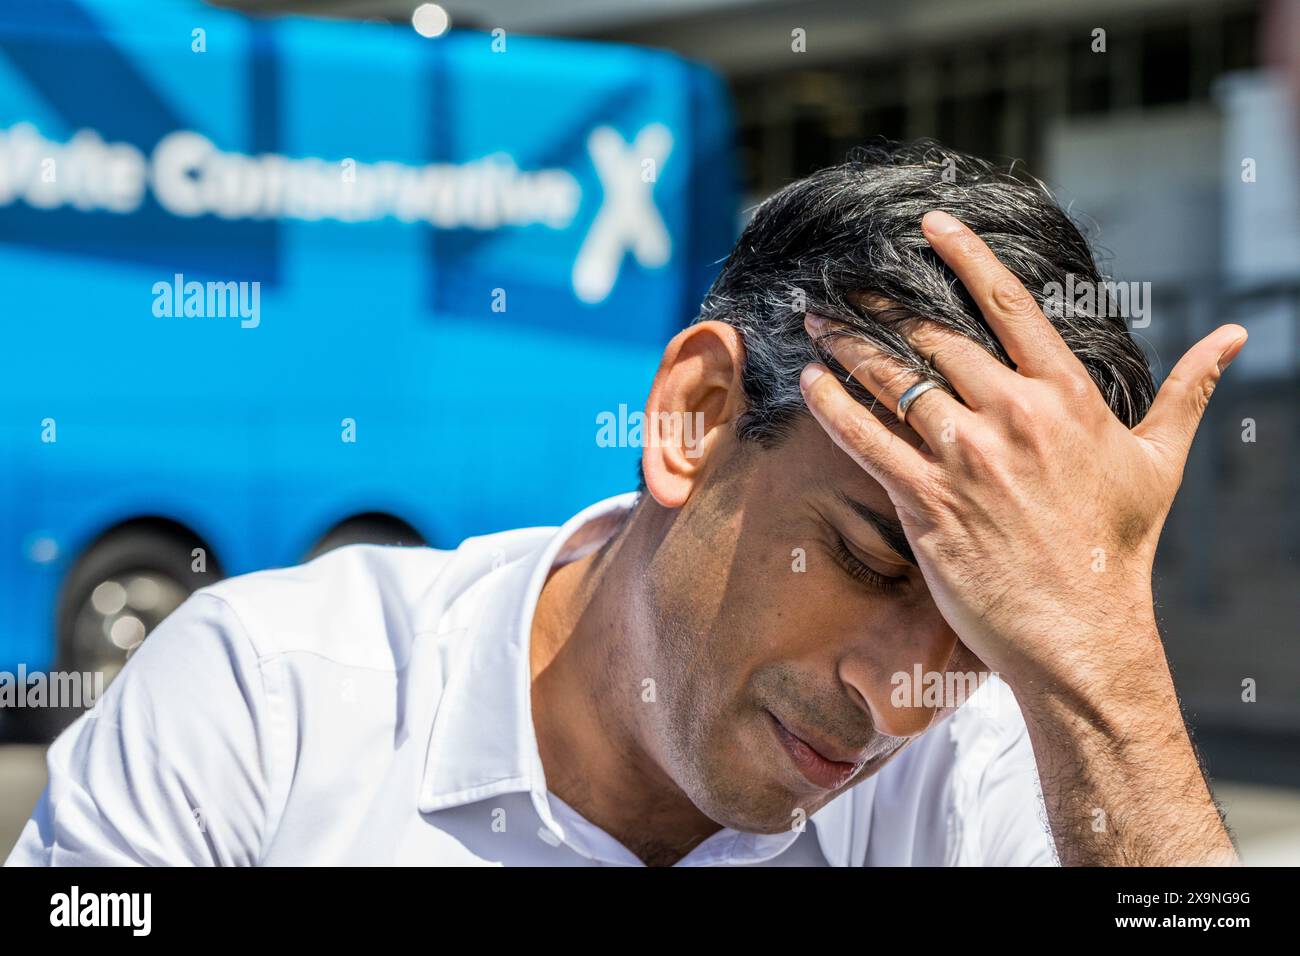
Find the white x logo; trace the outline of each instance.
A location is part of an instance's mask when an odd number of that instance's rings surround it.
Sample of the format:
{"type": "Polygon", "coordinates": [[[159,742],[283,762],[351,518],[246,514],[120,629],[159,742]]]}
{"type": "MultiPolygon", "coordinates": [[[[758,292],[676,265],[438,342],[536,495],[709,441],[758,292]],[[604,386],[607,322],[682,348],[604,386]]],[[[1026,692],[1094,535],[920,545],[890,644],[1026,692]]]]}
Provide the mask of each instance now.
{"type": "Polygon", "coordinates": [[[667,264],[671,254],[671,240],[666,226],[653,201],[652,192],[660,167],[672,149],[673,136],[665,125],[655,123],[644,127],[630,145],[612,128],[605,125],[594,129],[588,137],[588,149],[604,192],[604,200],[583,242],[574,264],[572,279],[575,294],[584,302],[599,303],[609,295],[614,285],[626,251],[631,250],[641,267],[654,268],[667,264]],[[650,178],[643,175],[643,163],[655,172],[650,178]]]}

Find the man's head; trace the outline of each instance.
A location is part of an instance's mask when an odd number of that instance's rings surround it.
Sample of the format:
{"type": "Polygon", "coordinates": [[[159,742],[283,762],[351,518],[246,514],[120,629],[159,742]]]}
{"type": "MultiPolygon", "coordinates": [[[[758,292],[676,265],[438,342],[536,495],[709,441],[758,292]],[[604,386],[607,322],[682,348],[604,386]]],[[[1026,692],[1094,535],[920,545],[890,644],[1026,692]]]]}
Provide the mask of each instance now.
{"type": "MultiPolygon", "coordinates": [[[[931,599],[886,492],[831,442],[805,409],[797,379],[806,363],[820,360],[846,380],[848,375],[804,331],[805,312],[816,312],[904,360],[919,377],[941,379],[898,331],[910,321],[930,320],[972,338],[1005,363],[1008,359],[959,282],[928,245],[920,221],[932,208],[947,211],[978,233],[1041,304],[1045,290],[1102,281],[1086,240],[1041,185],[997,170],[980,160],[929,144],[875,148],[788,186],[759,206],[703,303],[698,320],[669,343],[647,404],[648,427],[686,426],[647,444],[642,460],[646,494],[634,519],[644,548],[643,606],[653,631],[632,665],[656,679],[658,706],[638,711],[642,734],[656,762],[704,813],[720,824],[763,833],[781,830],[876,770],[955,702],[924,697],[914,678],[983,669],[961,646],[931,599]],[[804,744],[844,765],[838,768],[809,754],[804,744]]],[[[1145,361],[1120,319],[1079,308],[1052,308],[1054,322],[1118,417],[1131,427],[1144,416],[1155,392],[1145,361]]],[[[880,413],[902,439],[918,444],[917,435],[880,413]]],[[[850,381],[850,389],[869,405],[871,396],[850,381]]]]}

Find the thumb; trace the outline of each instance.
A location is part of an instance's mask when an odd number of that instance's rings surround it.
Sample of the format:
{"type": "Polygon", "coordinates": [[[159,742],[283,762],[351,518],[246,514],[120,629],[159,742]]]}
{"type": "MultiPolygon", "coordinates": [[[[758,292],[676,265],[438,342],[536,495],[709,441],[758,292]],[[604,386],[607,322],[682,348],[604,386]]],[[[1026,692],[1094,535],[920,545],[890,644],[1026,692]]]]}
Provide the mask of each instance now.
{"type": "Polygon", "coordinates": [[[1247,338],[1247,331],[1239,325],[1226,325],[1217,329],[1192,347],[1177,363],[1161,387],[1147,415],[1134,430],[1134,434],[1158,446],[1168,454],[1176,457],[1180,466],[1186,457],[1206,407],[1223,371],[1240,351],[1247,338]]]}

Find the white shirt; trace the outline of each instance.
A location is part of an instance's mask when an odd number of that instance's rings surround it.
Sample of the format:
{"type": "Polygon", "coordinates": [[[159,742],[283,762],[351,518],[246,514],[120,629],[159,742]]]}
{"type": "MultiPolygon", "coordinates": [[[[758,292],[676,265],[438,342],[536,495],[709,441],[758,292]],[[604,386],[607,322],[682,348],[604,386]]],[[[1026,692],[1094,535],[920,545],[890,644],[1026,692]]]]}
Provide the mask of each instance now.
{"type": "MultiPolygon", "coordinates": [[[[590,507],[559,529],[527,529],[468,539],[455,551],[351,545],[301,566],[231,578],[196,593],[147,639],[96,705],[56,740],[48,752],[49,783],[7,865],[403,864],[408,865],[640,865],[634,854],[547,791],[531,716],[528,642],[537,599],[551,569],[595,548],[612,516],[634,504],[635,495],[624,495],[590,507]]],[[[876,775],[831,801],[799,830],[768,836],[721,829],[698,846],[677,865],[994,865],[1055,863],[1033,759],[1021,716],[1006,685],[989,682],[949,719],[928,732],[876,775]]]]}

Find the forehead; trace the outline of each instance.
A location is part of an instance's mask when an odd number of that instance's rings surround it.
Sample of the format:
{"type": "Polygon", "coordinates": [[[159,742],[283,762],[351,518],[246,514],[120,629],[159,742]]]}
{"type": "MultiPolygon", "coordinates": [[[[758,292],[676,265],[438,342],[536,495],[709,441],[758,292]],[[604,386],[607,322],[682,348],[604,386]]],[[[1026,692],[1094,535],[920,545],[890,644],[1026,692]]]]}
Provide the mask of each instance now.
{"type": "MultiPolygon", "coordinates": [[[[780,446],[759,454],[767,457],[773,471],[771,479],[782,493],[815,498],[821,501],[833,500],[845,496],[858,500],[883,516],[895,517],[895,510],[884,488],[835,443],[811,414],[803,414],[780,446]]],[[[907,426],[894,423],[889,430],[913,446],[922,445],[922,440],[907,426]]],[[[861,414],[873,414],[864,407],[861,414]]]]}

